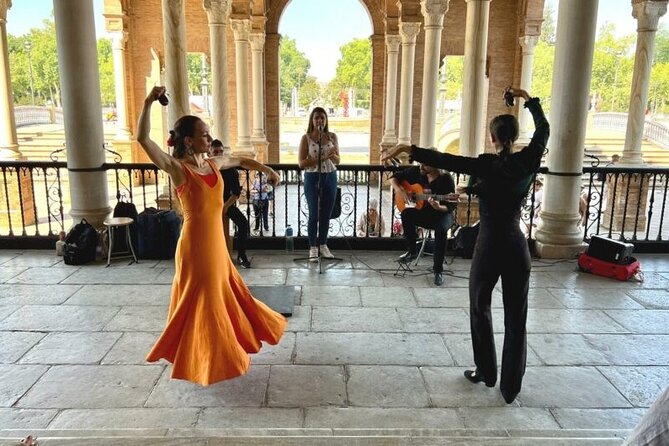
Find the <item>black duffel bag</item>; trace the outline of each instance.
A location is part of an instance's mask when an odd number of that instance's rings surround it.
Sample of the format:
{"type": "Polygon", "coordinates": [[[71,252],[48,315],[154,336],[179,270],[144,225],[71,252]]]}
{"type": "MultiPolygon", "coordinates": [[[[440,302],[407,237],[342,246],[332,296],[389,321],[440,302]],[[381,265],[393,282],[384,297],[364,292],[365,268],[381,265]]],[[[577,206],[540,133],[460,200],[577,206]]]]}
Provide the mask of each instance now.
{"type": "Polygon", "coordinates": [[[175,252],[181,229],[181,218],[172,210],[166,210],[160,211],[154,208],[150,207],[138,214],[137,222],[138,248],[138,257],[145,259],[169,259],[174,258],[175,252]]]}

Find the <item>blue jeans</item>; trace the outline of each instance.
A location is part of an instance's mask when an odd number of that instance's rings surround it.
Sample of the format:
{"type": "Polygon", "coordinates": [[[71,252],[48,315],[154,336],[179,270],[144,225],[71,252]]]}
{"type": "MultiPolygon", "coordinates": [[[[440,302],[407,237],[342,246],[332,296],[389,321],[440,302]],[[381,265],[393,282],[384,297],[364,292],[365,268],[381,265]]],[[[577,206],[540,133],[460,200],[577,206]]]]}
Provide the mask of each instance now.
{"type": "Polygon", "coordinates": [[[304,184],[305,194],[308,206],[309,215],[308,222],[308,238],[310,247],[326,244],[330,218],[334,205],[336,194],[337,183],[336,172],[323,173],[313,172],[305,172],[304,179],[304,184]],[[318,186],[319,174],[321,177],[322,195],[320,219],[317,218],[318,204],[318,186]],[[317,225],[319,226],[317,235],[317,225]]]}

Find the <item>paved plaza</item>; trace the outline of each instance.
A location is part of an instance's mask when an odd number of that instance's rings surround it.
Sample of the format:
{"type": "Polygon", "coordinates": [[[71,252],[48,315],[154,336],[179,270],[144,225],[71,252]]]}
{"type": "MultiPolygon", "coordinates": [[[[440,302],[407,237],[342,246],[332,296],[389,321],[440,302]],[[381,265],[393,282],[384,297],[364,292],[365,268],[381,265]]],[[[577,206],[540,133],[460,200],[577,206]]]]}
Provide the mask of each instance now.
{"type": "MultiPolygon", "coordinates": [[[[40,437],[39,445],[252,445],[345,445],[618,444],[669,383],[669,255],[638,255],[645,273],[644,283],[622,282],[577,272],[575,261],[534,261],[529,302],[528,337],[528,366],[521,393],[514,403],[506,405],[497,388],[470,384],[461,374],[472,365],[467,288],[470,260],[456,259],[449,265],[444,287],[434,287],[428,257],[404,278],[394,276],[396,252],[334,252],[345,260],[319,274],[316,267],[291,260],[302,252],[250,251],[253,268],[240,271],[249,285],[295,285],[295,309],[281,343],[254,356],[247,376],[205,387],[169,379],[171,368],[166,362],[148,364],[143,359],[165,323],[174,262],[145,260],[133,266],[119,259],[106,269],[103,262],[79,267],[65,265],[50,251],[4,251],[0,251],[0,446],[12,445],[30,433],[40,437]]],[[[499,357],[503,338],[503,315],[499,283],[494,295],[493,313],[499,357]]]]}

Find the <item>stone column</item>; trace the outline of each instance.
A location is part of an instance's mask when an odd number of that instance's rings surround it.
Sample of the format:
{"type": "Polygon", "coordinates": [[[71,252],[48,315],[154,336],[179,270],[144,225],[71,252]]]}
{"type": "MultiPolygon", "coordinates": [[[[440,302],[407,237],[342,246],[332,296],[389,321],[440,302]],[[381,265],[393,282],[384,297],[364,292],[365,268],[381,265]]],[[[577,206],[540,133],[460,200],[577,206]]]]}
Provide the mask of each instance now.
{"type": "MultiPolygon", "coordinates": [[[[666,13],[668,1],[633,0],[632,5],[632,14],[637,20],[637,39],[630,101],[624,147],[620,165],[625,167],[644,165],[641,149],[648,95],[649,81],[655,44],[655,37],[660,17],[666,13]]],[[[616,176],[607,176],[607,206],[603,216],[602,224],[616,231],[633,232],[636,225],[637,231],[645,231],[647,222],[646,215],[648,191],[648,178],[626,175],[619,175],[616,180],[616,176]],[[634,222],[639,215],[638,221],[634,222]]]]}
{"type": "Polygon", "coordinates": [[[381,143],[382,148],[392,147],[397,144],[397,132],[395,128],[397,100],[396,96],[397,88],[397,75],[400,38],[398,35],[385,35],[387,55],[387,66],[386,79],[384,132],[381,143]]]}
{"type": "Polygon", "coordinates": [[[248,55],[250,24],[250,20],[246,19],[232,19],[231,23],[234,34],[235,41],[236,61],[237,120],[238,134],[237,147],[233,150],[236,155],[254,157],[254,152],[251,142],[249,109],[248,78],[248,55]]]}
{"type": "Polygon", "coordinates": [[[551,108],[551,133],[548,143],[548,168],[550,173],[546,174],[540,224],[536,233],[536,249],[539,256],[546,258],[571,258],[583,249],[582,230],[579,226],[579,206],[585,133],[586,129],[590,86],[596,28],[598,1],[562,0],[559,3],[556,35],[557,39],[554,67],[551,108]]]}
{"type": "Polygon", "coordinates": [[[485,83],[485,69],[487,53],[489,13],[490,0],[467,0],[465,39],[464,64],[463,95],[461,117],[460,155],[475,157],[484,151],[485,123],[485,104],[487,89],[485,83]]]}
{"type": "Polygon", "coordinates": [[[263,162],[267,159],[266,153],[268,144],[266,140],[264,118],[265,120],[264,97],[264,47],[265,35],[261,32],[255,32],[250,35],[250,40],[252,52],[252,87],[253,109],[253,128],[251,136],[255,152],[263,162]]]}
{"type": "Polygon", "coordinates": [[[190,113],[188,98],[188,84],[186,64],[186,36],[185,29],[186,23],[184,5],[184,0],[162,0],[163,29],[165,65],[165,85],[169,96],[168,115],[168,125],[170,129],[176,120],[182,116],[190,113]]]}
{"type": "Polygon", "coordinates": [[[660,17],[666,13],[667,7],[667,1],[647,0],[632,0],[632,14],[637,20],[637,37],[633,77],[624,148],[620,163],[622,165],[639,165],[644,163],[642,158],[641,147],[647,104],[650,75],[655,44],[655,37],[660,17]]]}
{"type": "MultiPolygon", "coordinates": [[[[531,93],[532,91],[532,79],[533,69],[534,51],[538,40],[538,36],[527,35],[519,38],[519,42],[522,49],[522,67],[520,84],[520,88],[531,93]]],[[[520,105],[518,118],[519,120],[520,138],[524,140],[528,139],[531,135],[530,127],[534,125],[530,112],[520,105]]]]}
{"type": "Polygon", "coordinates": [[[62,103],[63,107],[66,148],[71,204],[70,214],[76,222],[85,217],[92,225],[99,227],[112,210],[109,204],[106,172],[98,169],[105,161],[104,142],[101,114],[101,101],[93,4],[91,0],[54,1],[54,10],[62,103]]]}
{"type": "Polygon", "coordinates": [[[223,144],[225,153],[230,154],[230,130],[229,126],[230,116],[229,112],[227,56],[227,24],[231,7],[231,0],[204,0],[204,6],[207,13],[210,38],[210,55],[212,75],[213,119],[213,133],[223,144]]]}
{"type": "Polygon", "coordinates": [[[402,44],[401,78],[400,91],[399,128],[398,141],[399,144],[411,144],[411,122],[412,114],[413,82],[416,38],[420,28],[420,23],[416,22],[400,22],[399,28],[402,44]]]}
{"type": "Polygon", "coordinates": [[[419,145],[423,147],[433,147],[435,138],[436,116],[436,108],[439,66],[441,61],[440,52],[444,15],[448,10],[450,0],[421,0],[421,7],[425,22],[425,41],[422,100],[421,105],[420,140],[419,145]]]}
{"type": "Polygon", "coordinates": [[[21,154],[19,150],[14,111],[14,101],[11,80],[8,51],[8,45],[6,27],[7,10],[11,7],[11,0],[0,0],[0,159],[5,160],[17,160],[21,158],[21,154]]]}
{"type": "Polygon", "coordinates": [[[121,141],[130,139],[130,128],[128,120],[128,116],[126,96],[125,67],[125,44],[127,41],[127,33],[122,31],[112,33],[112,50],[114,70],[117,121],[116,128],[116,139],[121,141]]]}
{"type": "Polygon", "coordinates": [[[272,163],[280,163],[279,130],[279,122],[280,118],[279,103],[279,49],[280,35],[276,33],[268,33],[265,38],[265,75],[266,85],[265,89],[267,109],[265,118],[266,132],[266,136],[268,143],[268,155],[267,162],[272,163]]]}

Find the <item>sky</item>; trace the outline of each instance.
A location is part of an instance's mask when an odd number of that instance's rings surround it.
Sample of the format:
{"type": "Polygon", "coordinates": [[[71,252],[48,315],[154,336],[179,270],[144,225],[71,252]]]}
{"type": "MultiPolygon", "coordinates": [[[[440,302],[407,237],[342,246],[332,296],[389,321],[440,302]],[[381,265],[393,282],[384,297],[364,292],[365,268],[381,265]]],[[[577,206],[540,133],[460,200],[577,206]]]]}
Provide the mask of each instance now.
{"type": "MultiPolygon", "coordinates": [[[[296,40],[297,46],[311,61],[310,75],[317,77],[319,81],[326,82],[334,78],[340,47],[354,38],[368,37],[372,34],[371,22],[367,11],[359,0],[291,0],[281,18],[278,33],[296,40]]],[[[7,16],[7,32],[15,36],[26,34],[32,28],[41,28],[43,20],[52,17],[53,0],[14,0],[7,16]]],[[[617,30],[620,35],[634,33],[636,29],[636,20],[631,16],[631,0],[599,0],[597,29],[607,21],[615,24],[617,30]]],[[[106,36],[102,14],[103,0],[93,0],[97,33],[98,37],[106,36]]],[[[557,14],[559,0],[544,0],[557,14]]],[[[660,19],[660,24],[669,27],[668,13],[660,19]]]]}

